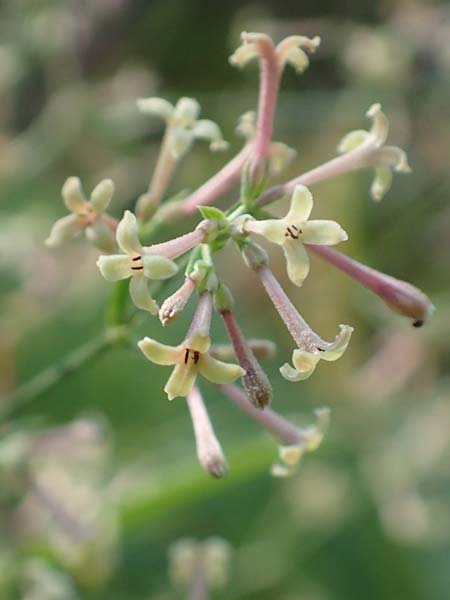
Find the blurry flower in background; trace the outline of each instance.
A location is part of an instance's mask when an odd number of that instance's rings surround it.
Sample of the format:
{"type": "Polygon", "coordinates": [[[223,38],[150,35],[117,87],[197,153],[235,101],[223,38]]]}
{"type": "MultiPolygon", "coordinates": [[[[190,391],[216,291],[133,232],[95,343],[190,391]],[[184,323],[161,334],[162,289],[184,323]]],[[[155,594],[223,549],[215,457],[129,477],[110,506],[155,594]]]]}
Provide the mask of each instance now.
{"type": "Polygon", "coordinates": [[[224,539],[217,537],[213,537],[200,542],[192,538],[183,538],[173,543],[169,549],[169,562],[170,578],[175,586],[183,588],[187,593],[187,597],[191,600],[205,600],[208,596],[208,590],[224,588],[229,581],[229,569],[232,551],[230,544],[224,539]]]}
{"type": "Polygon", "coordinates": [[[118,530],[114,506],[106,501],[104,494],[106,468],[109,457],[108,442],[102,425],[96,420],[81,419],[70,424],[53,428],[39,433],[13,432],[3,437],[0,448],[0,475],[3,487],[19,498],[13,521],[13,530],[17,535],[31,543],[41,545],[87,587],[95,586],[104,582],[114,565],[116,544],[118,539],[118,530]]]}

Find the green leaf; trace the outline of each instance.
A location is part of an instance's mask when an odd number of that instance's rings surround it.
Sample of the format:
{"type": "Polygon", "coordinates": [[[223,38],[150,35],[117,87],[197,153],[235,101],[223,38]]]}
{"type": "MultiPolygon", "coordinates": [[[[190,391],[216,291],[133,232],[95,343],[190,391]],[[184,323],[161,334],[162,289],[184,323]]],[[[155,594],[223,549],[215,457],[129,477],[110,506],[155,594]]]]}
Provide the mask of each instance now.
{"type": "Polygon", "coordinates": [[[210,220],[216,220],[221,221],[226,220],[226,216],[224,212],[217,208],[212,206],[204,206],[200,207],[197,207],[203,217],[210,220]]]}

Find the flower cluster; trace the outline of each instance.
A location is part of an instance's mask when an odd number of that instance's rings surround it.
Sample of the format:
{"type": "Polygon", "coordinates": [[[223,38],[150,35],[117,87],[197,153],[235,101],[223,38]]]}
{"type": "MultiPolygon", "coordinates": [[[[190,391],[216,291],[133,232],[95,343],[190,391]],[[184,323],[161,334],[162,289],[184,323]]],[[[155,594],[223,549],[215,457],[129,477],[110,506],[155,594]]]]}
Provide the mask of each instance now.
{"type": "Polygon", "coordinates": [[[318,49],[320,39],[292,36],[275,45],[266,34],[242,33],[242,43],[230,59],[232,65],[243,66],[255,57],[260,65],[260,86],[257,112],[248,112],[239,119],[238,132],[246,138],[245,147],[204,184],[187,196],[168,201],[168,190],[179,162],[197,138],[209,140],[211,150],[226,150],[227,146],[217,125],[211,121],[199,119],[200,105],[192,98],[182,98],[174,105],[158,97],[138,100],[140,112],[161,116],[166,124],[161,150],[147,191],[139,197],[134,213],[127,209],[119,222],[105,212],[112,198],[113,184],[107,179],[94,188],[89,201],[84,197],[79,178],[69,178],[63,188],[64,203],[73,214],[56,222],[47,241],[49,246],[57,246],[83,230],[91,242],[106,253],[98,258],[97,265],[104,278],[112,282],[129,279],[129,293],[134,306],[159,318],[164,327],[173,323],[193,296],[197,296],[197,307],[191,324],[181,343],[172,347],[146,336],[136,344],[147,359],[157,365],[172,366],[173,370],[164,389],[169,399],[185,397],[192,418],[199,462],[210,475],[221,478],[227,471],[226,460],[209,418],[197,381],[198,373],[211,382],[236,405],[280,441],[280,461],[271,468],[274,475],[290,475],[304,453],[317,449],[329,423],[329,408],[317,410],[317,424],[300,429],[269,408],[274,396],[273,388],[259,361],[260,354],[273,354],[269,341],[248,341],[238,322],[234,299],[216,267],[215,255],[228,245],[234,245],[245,263],[255,274],[294,341],[292,364],[285,362],[278,370],[288,382],[299,382],[311,376],[321,360],[336,361],[347,349],[353,328],[342,324],[334,340],[326,341],[310,327],[289,298],[269,266],[269,255],[255,240],[262,238],[281,247],[286,260],[287,275],[294,285],[301,287],[310,270],[309,254],[313,252],[379,296],[389,306],[410,319],[416,327],[427,321],[433,307],[428,298],[412,285],[376,271],[330,247],[347,241],[347,232],[336,221],[310,218],[314,205],[310,186],[319,181],[361,168],[375,168],[375,177],[371,189],[372,198],[379,200],[391,187],[393,171],[409,172],[406,153],[396,147],[385,145],[388,133],[388,121],[379,104],[374,104],[366,114],[374,121],[371,131],[358,130],[350,133],[339,144],[339,156],[281,185],[269,187],[270,177],[281,170],[294,156],[294,151],[282,143],[271,141],[281,75],[286,64],[291,63],[300,74],[309,66],[308,54],[318,49]],[[195,212],[198,207],[202,216],[200,223],[188,233],[161,243],[148,243],[156,231],[195,212]],[[153,280],[165,280],[176,276],[183,264],[185,280],[159,307],[151,288],[153,280]],[[212,345],[210,327],[214,309],[221,318],[231,343],[229,347],[212,345]],[[241,181],[240,196],[225,212],[212,205],[239,180],[241,181]],[[291,199],[285,217],[275,219],[264,207],[285,195],[291,199]],[[233,384],[241,378],[242,387],[233,384]],[[224,357],[236,362],[223,362],[224,357]]]}

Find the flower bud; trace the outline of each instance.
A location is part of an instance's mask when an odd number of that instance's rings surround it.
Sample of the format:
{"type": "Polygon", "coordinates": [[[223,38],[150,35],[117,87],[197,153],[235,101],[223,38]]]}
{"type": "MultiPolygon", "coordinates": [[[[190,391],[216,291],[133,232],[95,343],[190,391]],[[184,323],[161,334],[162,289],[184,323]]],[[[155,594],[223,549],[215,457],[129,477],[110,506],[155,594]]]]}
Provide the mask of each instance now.
{"type": "Polygon", "coordinates": [[[241,251],[244,261],[248,267],[254,270],[257,270],[264,266],[268,264],[268,257],[267,253],[261,246],[250,240],[241,246],[241,251]]]}

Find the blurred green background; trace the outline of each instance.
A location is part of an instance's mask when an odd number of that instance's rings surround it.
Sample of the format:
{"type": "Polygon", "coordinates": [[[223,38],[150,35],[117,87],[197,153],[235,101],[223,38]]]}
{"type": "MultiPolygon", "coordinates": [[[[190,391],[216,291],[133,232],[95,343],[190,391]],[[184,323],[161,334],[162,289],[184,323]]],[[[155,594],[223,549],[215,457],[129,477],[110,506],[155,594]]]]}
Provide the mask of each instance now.
{"type": "MultiPolygon", "coordinates": [[[[182,163],[169,193],[198,186],[232,156],[242,143],[233,131],[239,115],[256,107],[257,69],[235,70],[227,62],[243,30],[269,32],[277,41],[290,34],[322,35],[322,46],[301,78],[286,69],[276,120],[275,138],[296,148],[299,156],[280,182],[331,158],[344,132],[369,125],[363,115],[371,103],[380,101],[391,121],[390,141],[408,150],[413,175],[396,177],[391,191],[379,206],[369,199],[370,173],[360,172],[314,186],[315,216],[335,219],[350,233],[345,252],[387,273],[410,281],[427,292],[438,309],[431,323],[419,331],[333,269],[314,259],[311,274],[300,291],[287,282],[281,253],[271,247],[272,266],[306,319],[323,337],[333,338],[340,322],[356,327],[349,350],[339,362],[320,365],[310,380],[294,386],[281,379],[277,368],[291,355],[292,342],[254,277],[249,275],[232,249],[224,252],[220,269],[238,299],[237,314],[247,336],[273,338],[279,347],[275,362],[266,366],[275,387],[274,408],[302,424],[311,422],[313,409],[327,404],[332,410],[332,426],[319,451],[306,457],[293,479],[273,480],[268,472],[278,446],[206,382],[202,387],[213,422],[228,457],[231,472],[225,480],[210,481],[197,464],[189,414],[182,398],[169,403],[162,391],[169,370],[151,365],[136,350],[121,348],[103,352],[82,370],[3,419],[0,428],[0,598],[52,599],[59,598],[170,600],[185,597],[169,581],[167,549],[177,538],[221,536],[234,548],[228,585],[212,597],[237,600],[445,600],[450,590],[449,374],[450,356],[449,260],[450,252],[450,11],[447,3],[400,0],[237,2],[114,0],[4,0],[0,7],[0,389],[3,409],[15,388],[101,333],[110,288],[95,267],[96,251],[79,242],[52,253],[42,244],[53,222],[65,213],[59,191],[68,175],[79,175],[88,191],[104,176],[117,183],[112,211],[119,217],[146,188],[162,132],[161,122],[138,114],[135,98],[156,95],[172,101],[185,94],[201,101],[202,115],[218,122],[231,146],[225,157],[198,143],[182,163]],[[28,436],[82,418],[101,425],[101,430],[53,430],[58,441],[34,461],[33,469],[47,484],[47,497],[41,497],[16,459],[28,436]],[[66,509],[76,523],[56,518],[52,501],[66,509]],[[78,528],[96,532],[87,541],[78,528]]],[[[146,317],[135,333],[177,343],[188,326],[192,307],[171,330],[162,330],[158,322],[146,317]]],[[[218,318],[213,329],[216,342],[227,340],[218,318]]],[[[161,232],[162,240],[187,230],[186,225],[161,232]]]]}

